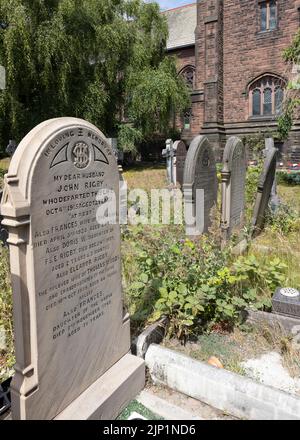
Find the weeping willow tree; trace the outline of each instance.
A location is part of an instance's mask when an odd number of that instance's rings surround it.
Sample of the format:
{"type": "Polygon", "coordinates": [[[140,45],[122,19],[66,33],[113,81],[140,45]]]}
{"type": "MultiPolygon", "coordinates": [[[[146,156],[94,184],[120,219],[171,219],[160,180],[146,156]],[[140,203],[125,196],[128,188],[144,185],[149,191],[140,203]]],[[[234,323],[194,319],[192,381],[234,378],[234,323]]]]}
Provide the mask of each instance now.
{"type": "Polygon", "coordinates": [[[0,144],[2,149],[10,137],[18,141],[34,126],[45,119],[63,116],[72,116],[84,118],[98,126],[106,135],[118,135],[124,149],[132,149],[136,142],[155,132],[167,132],[171,114],[185,109],[188,105],[188,90],[176,72],[175,60],[164,55],[167,36],[167,25],[156,3],[145,4],[140,0],[0,0],[0,21],[5,24],[0,29],[0,64],[6,68],[6,89],[0,92],[0,144]],[[124,107],[130,124],[121,124],[121,114],[124,107]]]}
{"type": "Polygon", "coordinates": [[[290,46],[284,51],[283,55],[284,59],[289,67],[290,73],[290,79],[287,85],[283,109],[283,113],[278,121],[278,129],[279,133],[283,139],[287,138],[292,127],[294,117],[300,117],[300,31],[299,29],[290,46]]]}

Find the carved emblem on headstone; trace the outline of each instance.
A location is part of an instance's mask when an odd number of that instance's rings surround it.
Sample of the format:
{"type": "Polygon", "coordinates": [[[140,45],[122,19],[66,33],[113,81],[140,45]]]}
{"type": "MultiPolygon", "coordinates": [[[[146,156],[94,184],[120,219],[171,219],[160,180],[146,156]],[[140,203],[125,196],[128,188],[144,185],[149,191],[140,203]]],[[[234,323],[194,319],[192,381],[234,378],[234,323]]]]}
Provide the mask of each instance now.
{"type": "Polygon", "coordinates": [[[73,162],[76,167],[80,169],[84,169],[85,168],[89,165],[90,161],[90,151],[89,147],[86,143],[82,142],[77,142],[73,148],[72,153],[73,162]]]}

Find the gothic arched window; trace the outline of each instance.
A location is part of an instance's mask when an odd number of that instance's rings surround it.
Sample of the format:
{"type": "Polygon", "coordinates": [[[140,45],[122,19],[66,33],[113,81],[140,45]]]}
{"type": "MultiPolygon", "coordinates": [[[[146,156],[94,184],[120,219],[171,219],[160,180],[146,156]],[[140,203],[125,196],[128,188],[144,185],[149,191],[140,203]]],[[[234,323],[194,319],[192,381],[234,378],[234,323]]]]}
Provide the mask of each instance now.
{"type": "Polygon", "coordinates": [[[268,75],[264,75],[250,84],[249,89],[249,112],[250,116],[272,116],[277,115],[281,113],[282,105],[284,97],[284,89],[285,83],[283,79],[277,76],[268,75]]]}
{"type": "Polygon", "coordinates": [[[194,89],[195,83],[195,67],[191,65],[187,65],[189,66],[186,66],[178,73],[182,76],[189,87],[190,89],[194,89]]]}

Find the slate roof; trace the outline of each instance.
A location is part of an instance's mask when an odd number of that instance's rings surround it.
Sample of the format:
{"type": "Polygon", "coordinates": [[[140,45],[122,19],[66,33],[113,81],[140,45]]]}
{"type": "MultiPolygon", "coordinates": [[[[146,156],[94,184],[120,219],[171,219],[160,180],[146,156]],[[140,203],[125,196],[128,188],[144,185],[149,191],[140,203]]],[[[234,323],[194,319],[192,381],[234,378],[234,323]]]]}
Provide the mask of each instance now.
{"type": "Polygon", "coordinates": [[[197,20],[197,16],[196,3],[193,3],[165,11],[163,13],[167,19],[169,30],[169,37],[167,43],[167,50],[179,48],[195,44],[195,31],[197,20]]]}

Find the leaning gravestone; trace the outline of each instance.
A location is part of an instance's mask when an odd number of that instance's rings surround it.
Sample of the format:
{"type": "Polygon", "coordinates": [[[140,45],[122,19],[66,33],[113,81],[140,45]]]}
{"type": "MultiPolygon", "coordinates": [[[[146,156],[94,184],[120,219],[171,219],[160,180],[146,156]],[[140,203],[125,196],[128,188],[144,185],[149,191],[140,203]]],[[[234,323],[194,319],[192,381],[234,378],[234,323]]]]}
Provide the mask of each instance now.
{"type": "MultiPolygon", "coordinates": [[[[276,212],[281,204],[280,199],[277,192],[277,183],[276,174],[275,172],[274,180],[271,191],[269,203],[272,212],[276,212]]],[[[274,148],[274,139],[272,138],[266,138],[265,141],[265,157],[268,151],[268,150],[274,148]]]]}
{"type": "Polygon", "coordinates": [[[116,206],[115,221],[107,202],[119,197],[119,175],[115,157],[103,134],[94,126],[83,120],[72,118],[61,118],[47,121],[37,126],[24,138],[13,157],[5,181],[1,210],[5,224],[9,229],[10,261],[13,293],[16,364],[11,390],[12,396],[12,414],[14,419],[108,419],[116,417],[123,406],[139,392],[144,383],[144,363],[139,359],[129,354],[130,346],[129,318],[123,311],[121,284],[119,210],[116,206]],[[104,218],[112,220],[110,224],[105,224],[104,218]]]}
{"type": "Polygon", "coordinates": [[[189,148],[186,158],[184,171],[183,188],[185,208],[185,212],[192,212],[195,221],[186,225],[186,233],[191,236],[209,232],[208,229],[211,224],[211,209],[217,205],[218,184],[215,159],[212,147],[206,137],[199,135],[192,142],[189,148]],[[197,197],[197,190],[199,190],[200,198],[197,197]],[[201,219],[198,218],[201,214],[201,219]]]}
{"type": "Polygon", "coordinates": [[[277,151],[275,147],[270,145],[266,152],[265,157],[262,173],[259,180],[256,199],[252,221],[252,236],[258,235],[263,228],[265,220],[265,216],[269,201],[276,172],[277,155],[277,151]]]}
{"type": "Polygon", "coordinates": [[[173,173],[174,177],[174,184],[179,183],[180,187],[182,187],[183,183],[184,168],[187,152],[186,146],[184,142],[180,140],[181,141],[176,141],[173,146],[174,152],[175,150],[174,169],[173,173]]]}
{"type": "Polygon", "coordinates": [[[245,192],[246,170],[246,149],[241,140],[236,137],[230,137],[227,142],[224,151],[223,159],[222,180],[222,223],[221,223],[223,239],[225,241],[229,239],[233,230],[242,226],[243,220],[245,204],[245,192]]]}

